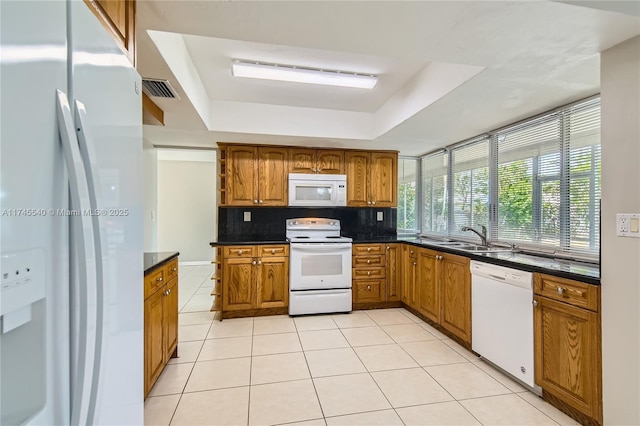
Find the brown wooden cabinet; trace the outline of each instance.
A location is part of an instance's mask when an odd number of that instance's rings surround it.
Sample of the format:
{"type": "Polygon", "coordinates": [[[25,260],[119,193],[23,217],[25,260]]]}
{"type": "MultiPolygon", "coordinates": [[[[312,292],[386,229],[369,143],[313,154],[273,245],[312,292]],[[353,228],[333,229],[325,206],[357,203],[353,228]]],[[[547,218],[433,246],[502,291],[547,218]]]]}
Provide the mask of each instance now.
{"type": "Polygon", "coordinates": [[[440,323],[440,309],[441,305],[440,294],[440,277],[438,267],[438,263],[440,254],[431,250],[420,248],[418,251],[418,256],[417,289],[419,304],[418,308],[419,312],[432,321],[436,323],[440,323]]]}
{"type": "Polygon", "coordinates": [[[347,151],[345,155],[347,182],[347,205],[357,207],[397,207],[397,153],[389,152],[347,151]]]}
{"type": "Polygon", "coordinates": [[[176,258],[164,265],[145,275],[144,286],[145,299],[144,304],[144,396],[148,394],[170,358],[177,356],[178,334],[178,259],[176,258]]]}
{"type": "Polygon", "coordinates": [[[224,181],[226,185],[225,192],[225,203],[230,206],[286,206],[288,201],[288,177],[286,171],[287,149],[267,146],[263,147],[258,147],[246,145],[232,145],[224,147],[224,157],[226,174],[224,181]]]}
{"type": "Polygon", "coordinates": [[[307,173],[330,174],[344,174],[344,151],[340,150],[322,150],[299,148],[289,148],[289,173],[307,173]]]}
{"type": "Polygon", "coordinates": [[[391,244],[386,244],[386,281],[387,301],[401,301],[402,258],[401,245],[397,243],[393,243],[391,244]]]}
{"type": "Polygon", "coordinates": [[[543,397],[552,400],[575,418],[587,424],[584,415],[591,421],[602,425],[602,386],[600,302],[600,287],[571,280],[535,273],[534,278],[534,343],[535,381],[543,390],[543,397]]]}
{"type": "Polygon", "coordinates": [[[466,342],[471,344],[471,286],[470,261],[468,258],[445,253],[441,253],[439,260],[438,271],[440,283],[441,299],[441,307],[440,324],[447,330],[466,342]]]}
{"type": "Polygon", "coordinates": [[[217,262],[221,262],[221,276],[215,276],[222,284],[219,293],[222,303],[219,309],[222,313],[222,317],[235,316],[228,314],[236,311],[245,311],[245,313],[256,314],[256,310],[274,308],[282,308],[286,310],[288,306],[289,290],[288,282],[289,268],[288,245],[241,245],[239,246],[225,246],[220,252],[217,262]]]}
{"type": "Polygon", "coordinates": [[[136,0],[84,0],[87,5],[90,9],[112,36],[118,45],[125,53],[132,64],[136,66],[136,42],[135,38],[136,30],[136,0]]]}
{"type": "Polygon", "coordinates": [[[417,281],[418,269],[417,262],[418,248],[411,246],[403,245],[403,263],[402,274],[403,278],[402,285],[402,302],[411,308],[418,309],[418,296],[417,281]]]}
{"type": "Polygon", "coordinates": [[[372,244],[353,244],[352,249],[352,280],[353,286],[352,295],[354,304],[376,302],[384,302],[386,299],[386,266],[385,245],[381,243],[374,243],[372,244]]]}

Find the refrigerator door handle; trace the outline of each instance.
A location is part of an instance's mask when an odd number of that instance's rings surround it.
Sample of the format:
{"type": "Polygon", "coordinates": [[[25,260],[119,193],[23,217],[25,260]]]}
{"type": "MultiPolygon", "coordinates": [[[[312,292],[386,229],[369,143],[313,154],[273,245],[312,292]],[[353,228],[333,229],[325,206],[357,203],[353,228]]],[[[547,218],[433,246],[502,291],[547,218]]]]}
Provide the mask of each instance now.
{"type": "Polygon", "coordinates": [[[91,324],[88,312],[89,307],[96,303],[89,296],[89,289],[95,288],[96,270],[95,247],[93,239],[93,225],[90,216],[84,215],[90,204],[90,197],[84,168],[75,133],[75,129],[67,96],[64,92],[57,90],[57,115],[59,132],[69,180],[71,209],[76,213],[70,216],[72,228],[76,237],[72,244],[75,248],[70,255],[75,257],[79,273],[78,298],[78,338],[77,345],[78,355],[75,363],[76,373],[71,385],[71,425],[78,425],[90,424],[91,415],[90,391],[93,367],[93,357],[91,353],[95,345],[91,341],[94,336],[88,330],[96,324],[91,324]]]}
{"type": "Polygon", "coordinates": [[[93,353],[94,359],[90,393],[88,422],[92,425],[96,409],[98,386],[100,382],[101,365],[103,348],[105,294],[104,283],[104,265],[102,243],[102,234],[100,223],[101,210],[99,210],[98,202],[99,178],[95,151],[87,134],[87,121],[85,104],[75,99],[75,116],[76,132],[80,153],[82,157],[89,193],[89,199],[93,229],[93,238],[96,263],[96,275],[95,286],[96,301],[95,318],[96,322],[95,335],[95,347],[93,353]]]}

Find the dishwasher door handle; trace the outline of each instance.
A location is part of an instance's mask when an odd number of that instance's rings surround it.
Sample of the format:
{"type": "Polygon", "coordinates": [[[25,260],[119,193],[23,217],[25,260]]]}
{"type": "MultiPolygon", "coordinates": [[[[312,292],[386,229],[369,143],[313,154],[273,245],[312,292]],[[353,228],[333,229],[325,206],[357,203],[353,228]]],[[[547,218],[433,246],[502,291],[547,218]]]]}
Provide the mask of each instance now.
{"type": "Polygon", "coordinates": [[[503,281],[507,279],[506,278],[502,276],[492,275],[494,274],[489,274],[488,273],[489,277],[496,279],[501,280],[503,281]]]}

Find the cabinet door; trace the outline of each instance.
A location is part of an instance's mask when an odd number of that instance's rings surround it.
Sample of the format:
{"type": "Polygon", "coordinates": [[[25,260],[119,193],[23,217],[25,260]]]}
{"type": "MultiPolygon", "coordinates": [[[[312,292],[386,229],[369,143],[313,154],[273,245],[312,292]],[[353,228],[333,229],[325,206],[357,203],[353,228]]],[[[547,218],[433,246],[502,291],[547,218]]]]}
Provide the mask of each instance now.
{"type": "Polygon", "coordinates": [[[417,275],[417,249],[412,247],[408,247],[404,246],[404,259],[402,289],[402,301],[409,306],[415,309],[418,309],[417,291],[416,287],[417,275]]]}
{"type": "Polygon", "coordinates": [[[227,198],[227,205],[245,206],[258,204],[257,169],[257,157],[256,149],[251,146],[246,147],[242,146],[229,146],[227,149],[227,169],[228,175],[226,192],[227,198]]]}
{"type": "Polygon", "coordinates": [[[383,207],[397,207],[397,153],[391,153],[373,152],[371,155],[370,200],[372,205],[383,207]]]}
{"type": "Polygon", "coordinates": [[[419,304],[419,311],[428,318],[434,322],[439,323],[440,317],[440,292],[437,273],[437,261],[436,257],[437,253],[433,251],[424,249],[418,249],[418,268],[417,281],[419,304]]]}
{"type": "Polygon", "coordinates": [[[168,282],[163,292],[164,296],[164,320],[165,348],[165,362],[174,355],[178,342],[178,279],[175,278],[168,282]]]}
{"type": "Polygon", "coordinates": [[[164,287],[163,287],[144,301],[144,356],[145,396],[146,396],[162,371],[164,367],[165,354],[164,325],[164,287]]]}
{"type": "Polygon", "coordinates": [[[386,244],[386,292],[387,290],[386,299],[389,301],[399,301],[401,297],[400,279],[401,279],[401,261],[400,244],[386,244]]]}
{"type": "Polygon", "coordinates": [[[447,254],[440,254],[441,258],[439,262],[439,273],[441,285],[442,297],[442,306],[441,325],[446,329],[466,342],[471,343],[471,281],[469,259],[464,257],[447,254]]]}
{"type": "Polygon", "coordinates": [[[255,260],[251,258],[230,258],[224,260],[223,267],[223,311],[242,310],[255,308],[255,300],[254,293],[256,278],[256,267],[255,260]]]}
{"type": "Polygon", "coordinates": [[[359,207],[370,205],[369,183],[370,175],[370,154],[366,152],[353,151],[345,154],[347,185],[347,206],[359,207]]]}
{"type": "Polygon", "coordinates": [[[600,389],[601,389],[601,360],[599,314],[539,296],[534,297],[538,303],[534,310],[534,340],[535,382],[548,392],[592,418],[602,422],[600,389]]]}
{"type": "Polygon", "coordinates": [[[98,18],[102,24],[112,35],[121,49],[125,52],[130,62],[135,65],[136,52],[135,51],[135,24],[136,0],[84,0],[87,5],[98,18]]]}
{"type": "Polygon", "coordinates": [[[262,206],[286,206],[288,203],[288,176],[286,167],[288,152],[287,148],[258,147],[258,175],[259,179],[258,204],[262,206]]]}
{"type": "Polygon", "coordinates": [[[317,168],[317,172],[323,174],[344,174],[345,170],[344,151],[338,150],[318,150],[316,160],[317,168]]]}
{"type": "Polygon", "coordinates": [[[263,308],[288,307],[289,287],[288,283],[289,267],[288,258],[284,257],[267,257],[259,259],[259,273],[257,279],[257,308],[263,308]]]}
{"type": "Polygon", "coordinates": [[[316,165],[315,150],[311,149],[295,148],[289,148],[288,153],[289,173],[316,173],[316,165]]]}

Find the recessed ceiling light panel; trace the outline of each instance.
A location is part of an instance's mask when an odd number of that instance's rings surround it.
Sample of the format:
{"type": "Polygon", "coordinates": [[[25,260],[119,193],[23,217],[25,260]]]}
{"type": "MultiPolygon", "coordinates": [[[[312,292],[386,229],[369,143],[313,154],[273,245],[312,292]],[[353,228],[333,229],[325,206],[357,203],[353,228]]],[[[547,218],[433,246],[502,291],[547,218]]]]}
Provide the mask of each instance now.
{"type": "Polygon", "coordinates": [[[370,89],[374,88],[377,82],[377,76],[339,71],[306,68],[287,65],[272,64],[234,60],[232,63],[232,76],[282,81],[326,85],[357,88],[370,89]]]}

